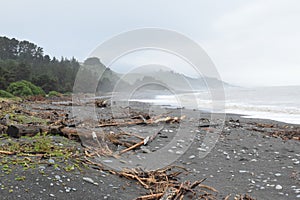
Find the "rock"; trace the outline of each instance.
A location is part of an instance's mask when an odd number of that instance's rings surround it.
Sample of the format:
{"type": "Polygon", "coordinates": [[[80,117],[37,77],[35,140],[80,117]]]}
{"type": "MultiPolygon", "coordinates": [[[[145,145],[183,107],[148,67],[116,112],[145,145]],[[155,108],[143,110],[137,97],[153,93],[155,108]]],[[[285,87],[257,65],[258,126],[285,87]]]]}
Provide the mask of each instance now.
{"type": "Polygon", "coordinates": [[[283,187],[280,185],[276,185],[275,189],[277,190],[281,190],[283,187]]]}
{"type": "Polygon", "coordinates": [[[147,149],[149,148],[143,147],[141,149],[143,153],[151,153],[151,150],[147,149]]]}
{"type": "Polygon", "coordinates": [[[168,150],[169,153],[173,153],[174,151],[171,149],[168,150]]]}
{"type": "Polygon", "coordinates": [[[180,155],[184,153],[183,151],[176,151],[176,154],[179,155],[180,155]]]}
{"type": "Polygon", "coordinates": [[[206,152],[206,149],[202,148],[197,148],[197,150],[204,152],[206,152]]]}
{"type": "Polygon", "coordinates": [[[282,175],[280,173],[276,173],[275,176],[278,177],[282,175]]]}
{"type": "Polygon", "coordinates": [[[55,164],[55,162],[51,157],[48,161],[49,164],[55,164]]]}
{"type": "Polygon", "coordinates": [[[95,185],[98,185],[98,183],[94,182],[94,180],[88,177],[83,177],[83,180],[89,183],[91,183],[95,185]]]}
{"type": "Polygon", "coordinates": [[[39,166],[40,171],[41,170],[45,170],[47,168],[44,166],[39,166]]]}

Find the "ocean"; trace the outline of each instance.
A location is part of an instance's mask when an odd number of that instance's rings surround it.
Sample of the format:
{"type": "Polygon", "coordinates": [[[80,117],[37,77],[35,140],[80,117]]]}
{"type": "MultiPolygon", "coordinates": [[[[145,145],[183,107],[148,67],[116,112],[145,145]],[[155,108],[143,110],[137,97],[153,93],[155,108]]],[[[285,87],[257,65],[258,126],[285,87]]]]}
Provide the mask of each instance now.
{"type": "Polygon", "coordinates": [[[164,94],[154,95],[153,98],[135,98],[130,100],[152,103],[156,105],[161,105],[173,107],[183,107],[192,109],[196,109],[213,112],[220,112],[240,114],[247,118],[255,118],[268,119],[295,124],[300,124],[300,86],[284,86],[280,87],[270,87],[248,88],[242,88],[234,87],[225,89],[225,96],[223,104],[225,109],[216,110],[213,105],[215,101],[212,99],[211,91],[199,91],[175,94],[164,94]]]}

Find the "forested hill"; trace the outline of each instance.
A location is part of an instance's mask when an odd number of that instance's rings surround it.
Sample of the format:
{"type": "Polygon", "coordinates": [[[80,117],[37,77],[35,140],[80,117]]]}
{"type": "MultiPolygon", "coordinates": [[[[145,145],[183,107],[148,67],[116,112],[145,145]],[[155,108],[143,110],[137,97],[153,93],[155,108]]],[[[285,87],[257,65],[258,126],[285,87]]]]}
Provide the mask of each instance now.
{"type": "Polygon", "coordinates": [[[44,55],[43,48],[39,47],[36,45],[28,41],[19,41],[15,39],[10,39],[6,37],[0,37],[0,89],[5,90],[10,83],[22,80],[26,80],[31,82],[38,86],[42,87],[45,92],[53,91],[63,92],[63,93],[72,91],[74,81],[78,70],[80,66],[79,62],[74,58],[68,59],[63,57],[59,59],[54,57],[52,58],[48,55],[44,55]]]}

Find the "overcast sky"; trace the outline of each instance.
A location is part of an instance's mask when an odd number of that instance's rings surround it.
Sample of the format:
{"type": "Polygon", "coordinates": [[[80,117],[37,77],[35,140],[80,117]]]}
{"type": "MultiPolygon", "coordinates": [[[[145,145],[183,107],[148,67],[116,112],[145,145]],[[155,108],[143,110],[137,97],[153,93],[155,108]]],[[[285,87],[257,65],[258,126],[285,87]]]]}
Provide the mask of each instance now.
{"type": "Polygon", "coordinates": [[[154,27],[170,29],[182,33],[198,43],[213,60],[223,80],[235,84],[244,86],[295,85],[300,85],[300,0],[257,0],[247,1],[229,0],[225,1],[219,0],[191,0],[187,1],[181,0],[87,0],[83,1],[59,0],[46,1],[36,0],[0,0],[0,36],[14,37],[21,40],[25,39],[35,43],[44,48],[45,53],[58,57],[75,57],[82,61],[101,43],[116,34],[134,29],[146,27],[154,27]]]}

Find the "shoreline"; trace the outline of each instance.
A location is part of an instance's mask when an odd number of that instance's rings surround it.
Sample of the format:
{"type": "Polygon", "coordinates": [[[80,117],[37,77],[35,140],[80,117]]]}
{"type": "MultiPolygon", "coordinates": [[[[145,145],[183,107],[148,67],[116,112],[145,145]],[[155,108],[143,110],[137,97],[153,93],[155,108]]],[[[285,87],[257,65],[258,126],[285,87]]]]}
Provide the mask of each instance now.
{"type": "MultiPolygon", "coordinates": [[[[289,133],[295,133],[295,137],[300,136],[300,125],[289,124],[270,120],[242,118],[239,114],[226,114],[226,121],[215,147],[202,159],[198,158],[199,153],[204,150],[200,148],[206,135],[214,131],[214,127],[199,127],[198,117],[199,111],[185,109],[190,115],[185,119],[189,125],[184,131],[189,132],[193,131],[195,138],[188,150],[184,152],[173,164],[185,167],[191,173],[179,175],[181,181],[189,180],[194,181],[206,178],[204,183],[218,190],[216,199],[224,199],[227,195],[232,194],[231,199],[237,194],[244,194],[248,193],[256,199],[293,199],[298,198],[298,190],[300,193],[300,153],[299,141],[284,134],[289,133]]],[[[1,172],[0,187],[5,186],[0,191],[1,196],[5,199],[14,199],[18,197],[22,199],[56,199],[67,198],[71,199],[86,198],[87,193],[90,199],[133,199],[148,193],[145,189],[134,181],[116,176],[97,168],[97,166],[90,165],[81,172],[77,170],[67,172],[61,167],[58,171],[53,165],[49,165],[49,158],[45,164],[39,164],[36,169],[23,170],[17,166],[12,173],[5,175],[2,164],[0,168],[1,172]],[[26,176],[25,180],[17,180],[15,175],[26,176]],[[45,175],[39,173],[41,165],[45,175]],[[90,179],[94,180],[93,184],[90,179]]],[[[160,135],[145,148],[133,150],[135,154],[142,155],[156,151],[156,147],[167,144],[173,137],[173,132],[177,130],[176,124],[166,124],[160,135]]],[[[55,105],[47,103],[32,102],[21,105],[27,109],[37,108],[33,112],[44,112],[48,109],[61,109],[63,113],[69,113],[71,106],[65,105],[55,105]]],[[[144,135],[151,134],[159,126],[155,124],[144,125],[133,125],[138,134],[144,135]]],[[[135,102],[130,108],[136,108],[138,112],[146,110],[148,105],[143,105],[135,102]]],[[[178,109],[167,109],[171,116],[178,116],[178,109]]],[[[96,109],[107,118],[107,107],[96,109]]],[[[170,155],[181,149],[180,145],[175,145],[170,155]]],[[[211,113],[201,113],[201,118],[208,119],[211,113]]],[[[1,162],[8,157],[1,154],[1,162]]],[[[71,143],[81,149],[80,143],[71,143]]],[[[20,139],[12,139],[18,141],[20,139]]]]}

